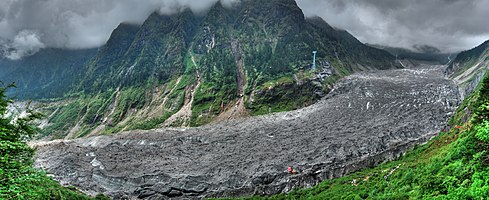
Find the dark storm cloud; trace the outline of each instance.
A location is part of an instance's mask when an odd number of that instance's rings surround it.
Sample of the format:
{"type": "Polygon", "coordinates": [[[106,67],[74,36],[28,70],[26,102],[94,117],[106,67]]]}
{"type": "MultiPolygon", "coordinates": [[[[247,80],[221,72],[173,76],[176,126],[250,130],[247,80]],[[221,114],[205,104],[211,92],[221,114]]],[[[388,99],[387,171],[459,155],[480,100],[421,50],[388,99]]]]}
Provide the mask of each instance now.
{"type": "Polygon", "coordinates": [[[489,17],[489,0],[321,0],[297,0],[307,16],[320,16],[333,26],[350,31],[355,36],[359,38],[362,42],[407,48],[418,51],[426,48],[416,48],[423,46],[433,46],[444,52],[452,52],[469,49],[489,39],[489,27],[486,22],[489,17]]]}
{"type": "MultiPolygon", "coordinates": [[[[489,38],[489,27],[486,22],[489,17],[489,0],[297,0],[299,5],[308,16],[318,15],[334,26],[349,31],[363,42],[384,45],[409,48],[414,50],[425,49],[420,47],[426,46],[435,47],[445,52],[464,50],[476,46],[489,38]]],[[[206,12],[215,2],[220,1],[227,6],[231,6],[240,0],[0,0],[0,53],[11,59],[19,59],[46,47],[77,48],[88,48],[97,47],[105,43],[113,30],[120,22],[126,22],[140,24],[154,11],[166,14],[176,13],[186,8],[191,8],[195,13],[206,12]]]]}
{"type": "MultiPolygon", "coordinates": [[[[126,22],[140,24],[154,11],[158,11],[163,14],[171,14],[176,13],[188,8],[197,13],[204,12],[219,0],[2,0],[0,3],[0,52],[4,52],[4,56],[11,59],[19,59],[26,55],[34,53],[41,48],[48,47],[73,48],[90,48],[97,47],[105,43],[113,30],[122,22],[126,22]]],[[[224,5],[229,7],[239,1],[237,0],[220,0],[224,5]]]]}

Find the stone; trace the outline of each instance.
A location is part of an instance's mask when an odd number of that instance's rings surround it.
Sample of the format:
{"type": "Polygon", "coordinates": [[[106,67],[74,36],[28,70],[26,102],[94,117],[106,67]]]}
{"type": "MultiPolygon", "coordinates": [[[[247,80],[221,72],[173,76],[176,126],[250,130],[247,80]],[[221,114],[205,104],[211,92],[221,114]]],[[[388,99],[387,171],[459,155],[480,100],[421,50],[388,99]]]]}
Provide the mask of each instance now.
{"type": "Polygon", "coordinates": [[[151,187],[152,190],[156,192],[161,194],[165,194],[165,195],[169,193],[170,193],[171,189],[172,188],[167,185],[168,184],[161,183],[156,183],[155,185],[151,187]]]}
{"type": "Polygon", "coordinates": [[[181,191],[177,190],[171,190],[171,192],[166,196],[171,197],[178,197],[183,195],[183,193],[181,191]]]}
{"type": "Polygon", "coordinates": [[[145,190],[138,191],[137,195],[138,194],[137,198],[138,197],[140,199],[142,199],[152,196],[156,194],[156,192],[152,190],[144,189],[145,190]]]}

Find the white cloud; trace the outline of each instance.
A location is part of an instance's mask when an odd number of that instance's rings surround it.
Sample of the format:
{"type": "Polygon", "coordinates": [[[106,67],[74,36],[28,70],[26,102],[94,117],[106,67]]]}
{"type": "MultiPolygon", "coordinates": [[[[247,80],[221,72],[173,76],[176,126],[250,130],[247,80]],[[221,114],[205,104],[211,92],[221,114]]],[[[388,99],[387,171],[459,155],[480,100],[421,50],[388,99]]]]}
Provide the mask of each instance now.
{"type": "Polygon", "coordinates": [[[40,37],[36,32],[29,30],[23,30],[16,35],[11,43],[6,44],[8,48],[7,48],[5,53],[5,57],[12,60],[18,60],[25,56],[31,55],[39,51],[40,49],[45,48],[45,46],[41,41],[40,37]]]}
{"type": "MultiPolygon", "coordinates": [[[[429,45],[439,48],[444,51],[457,51],[471,48],[483,42],[489,34],[489,28],[486,24],[486,19],[489,19],[489,12],[486,11],[489,5],[489,0],[404,0],[400,1],[384,0],[296,0],[307,16],[317,15],[324,19],[333,26],[347,30],[363,42],[400,47],[411,48],[416,45],[429,45]]],[[[12,45],[7,48],[13,48],[13,42],[25,29],[36,33],[34,38],[28,38],[24,35],[24,40],[36,38],[39,46],[73,49],[99,47],[105,43],[114,29],[122,22],[141,24],[152,12],[158,11],[163,14],[170,14],[179,12],[186,8],[190,8],[195,13],[205,12],[213,5],[219,1],[226,7],[234,6],[239,0],[0,0],[0,38],[12,45]]],[[[28,51],[24,51],[29,48],[19,49],[18,55],[29,55],[21,52],[32,52],[38,47],[28,51]]]]}
{"type": "MultiPolygon", "coordinates": [[[[4,56],[17,59],[43,47],[68,48],[72,49],[89,48],[94,48],[103,45],[108,39],[113,31],[120,23],[125,22],[137,24],[141,24],[153,12],[158,11],[162,14],[172,14],[180,12],[189,7],[195,13],[201,13],[206,11],[219,0],[103,0],[2,0],[0,3],[0,39],[14,42],[3,48],[8,48],[10,55],[4,56]],[[15,41],[21,42],[22,39],[26,42],[31,42],[32,49],[26,47],[19,44],[15,45],[15,41]],[[25,30],[34,30],[29,32],[34,34],[26,35],[25,30]],[[42,39],[39,35],[43,35],[42,39]]],[[[220,0],[225,6],[230,7],[236,4],[240,0],[220,0]]]]}
{"type": "Polygon", "coordinates": [[[472,48],[489,39],[489,27],[486,22],[489,17],[487,10],[489,4],[489,0],[401,0],[397,1],[391,0],[296,0],[307,16],[320,16],[333,26],[347,30],[363,42],[417,50],[413,46],[429,45],[438,48],[444,52],[454,52],[472,48]]]}

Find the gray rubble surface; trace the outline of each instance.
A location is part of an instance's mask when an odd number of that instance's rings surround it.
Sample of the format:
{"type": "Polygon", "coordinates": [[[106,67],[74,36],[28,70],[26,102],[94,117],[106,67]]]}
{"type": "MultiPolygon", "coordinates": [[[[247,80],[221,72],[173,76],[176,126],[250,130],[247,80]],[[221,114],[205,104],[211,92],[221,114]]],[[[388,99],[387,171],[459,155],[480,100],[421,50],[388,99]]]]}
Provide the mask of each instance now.
{"type": "Polygon", "coordinates": [[[36,166],[45,169],[63,184],[74,186],[89,194],[104,193],[116,199],[152,199],[222,197],[275,194],[289,191],[294,188],[312,186],[325,179],[337,177],[397,157],[415,144],[424,142],[444,128],[449,117],[460,101],[457,86],[443,76],[443,66],[425,66],[420,68],[357,73],[339,81],[331,93],[314,105],[299,110],[224,122],[196,128],[178,129],[162,129],[147,131],[132,131],[116,135],[50,142],[37,145],[36,166]],[[298,170],[298,174],[287,174],[288,165],[298,170]]]}

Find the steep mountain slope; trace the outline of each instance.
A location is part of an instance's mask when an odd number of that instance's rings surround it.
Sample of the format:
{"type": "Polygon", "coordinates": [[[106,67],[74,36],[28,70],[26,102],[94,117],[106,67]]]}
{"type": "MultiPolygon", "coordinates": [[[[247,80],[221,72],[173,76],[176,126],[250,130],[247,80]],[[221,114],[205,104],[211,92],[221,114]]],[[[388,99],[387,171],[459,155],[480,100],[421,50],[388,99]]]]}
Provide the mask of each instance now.
{"type": "Polygon", "coordinates": [[[86,73],[81,74],[80,84],[78,89],[84,91],[82,90],[87,90],[91,91],[97,89],[102,90],[106,89],[98,87],[100,81],[109,81],[113,79],[104,79],[108,77],[114,76],[113,72],[117,67],[121,65],[121,58],[124,58],[126,52],[132,43],[138,30],[139,30],[139,26],[128,24],[121,24],[114,30],[106,44],[100,48],[94,58],[89,62],[86,73]],[[90,85],[83,84],[87,82],[95,82],[90,85]]]}
{"type": "Polygon", "coordinates": [[[395,68],[394,57],[384,51],[366,46],[345,31],[336,30],[319,18],[306,19],[294,0],[278,0],[268,1],[259,1],[243,1],[234,8],[225,8],[219,2],[205,15],[199,17],[188,10],[171,16],[164,16],[154,13],[139,27],[125,24],[120,25],[114,32],[106,45],[102,47],[86,67],[83,80],[73,86],[84,92],[78,97],[64,102],[45,106],[48,116],[56,111],[56,116],[63,115],[63,120],[56,117],[51,118],[45,133],[56,131],[55,138],[65,137],[68,132],[70,137],[117,132],[123,130],[156,128],[162,126],[197,126],[212,122],[299,108],[315,102],[330,89],[335,80],[353,72],[362,70],[395,68]],[[312,50],[318,51],[316,68],[312,66],[312,50]]]}
{"type": "Polygon", "coordinates": [[[74,81],[83,71],[83,67],[92,57],[96,53],[96,49],[80,50],[51,49],[42,49],[40,52],[17,61],[13,61],[5,59],[0,60],[0,80],[6,83],[16,82],[17,88],[9,91],[9,96],[15,96],[20,99],[31,99],[54,98],[62,97],[73,89],[71,87],[74,81]]]}
{"type": "Polygon", "coordinates": [[[463,96],[472,92],[475,88],[489,67],[489,41],[487,41],[482,44],[470,50],[464,51],[460,53],[447,69],[446,74],[460,85],[461,85],[461,92],[463,96]]]}

